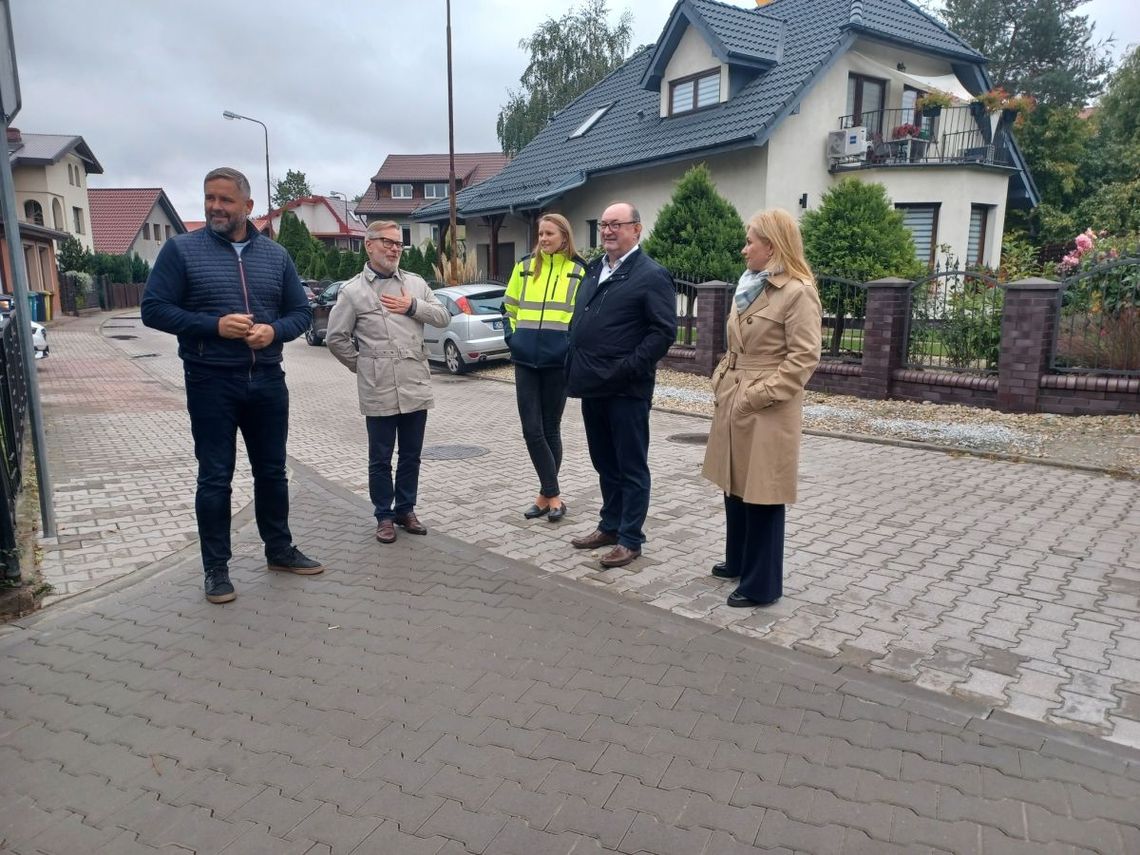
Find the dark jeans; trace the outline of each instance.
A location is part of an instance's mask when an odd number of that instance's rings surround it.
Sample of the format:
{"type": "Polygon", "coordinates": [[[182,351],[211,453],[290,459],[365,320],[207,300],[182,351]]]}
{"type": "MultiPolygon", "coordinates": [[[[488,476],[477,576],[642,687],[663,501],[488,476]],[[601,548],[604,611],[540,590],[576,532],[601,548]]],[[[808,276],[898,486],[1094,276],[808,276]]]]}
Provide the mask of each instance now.
{"type": "Polygon", "coordinates": [[[558,476],[562,458],[561,421],[567,398],[565,373],[561,367],[539,369],[516,364],[515,369],[517,403],[524,438],[530,458],[540,480],[540,493],[547,498],[560,495],[558,476]]]}
{"type": "Polygon", "coordinates": [[[599,530],[617,534],[619,544],[637,551],[646,540],[642,529],[648,511],[651,481],[648,463],[650,401],[626,397],[582,398],[582,412],[591,460],[599,478],[603,502],[600,514],[599,530]]]}
{"type": "Polygon", "coordinates": [[[726,530],[726,563],[728,571],[738,573],[740,578],[737,590],[748,599],[764,603],[772,602],[782,596],[783,561],[786,506],[753,504],[745,502],[739,497],[725,494],[726,530]]]}
{"type": "Polygon", "coordinates": [[[421,455],[427,416],[427,409],[389,416],[367,416],[366,422],[369,444],[369,493],[377,520],[389,519],[411,512],[416,504],[421,455]],[[394,484],[393,483],[391,460],[398,441],[399,452],[394,484]]]}
{"type": "Polygon", "coordinates": [[[197,522],[204,570],[226,569],[232,554],[230,539],[232,480],[236,456],[236,437],[239,429],[243,437],[254,480],[254,502],[256,520],[267,558],[279,557],[291,547],[292,540],[288,522],[289,500],[286,472],[286,447],[289,417],[289,394],[281,366],[267,366],[249,370],[208,369],[185,365],[185,387],[198,467],[196,502],[197,522]]]}

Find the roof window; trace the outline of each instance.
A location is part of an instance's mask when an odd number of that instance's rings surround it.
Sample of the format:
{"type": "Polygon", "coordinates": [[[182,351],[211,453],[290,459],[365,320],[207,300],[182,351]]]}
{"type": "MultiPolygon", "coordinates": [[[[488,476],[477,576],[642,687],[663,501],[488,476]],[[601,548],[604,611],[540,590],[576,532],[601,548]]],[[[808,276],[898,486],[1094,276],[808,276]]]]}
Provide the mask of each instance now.
{"type": "Polygon", "coordinates": [[[612,102],[598,108],[579,126],[569,135],[569,139],[574,139],[584,136],[600,119],[608,110],[612,106],[612,102]]]}

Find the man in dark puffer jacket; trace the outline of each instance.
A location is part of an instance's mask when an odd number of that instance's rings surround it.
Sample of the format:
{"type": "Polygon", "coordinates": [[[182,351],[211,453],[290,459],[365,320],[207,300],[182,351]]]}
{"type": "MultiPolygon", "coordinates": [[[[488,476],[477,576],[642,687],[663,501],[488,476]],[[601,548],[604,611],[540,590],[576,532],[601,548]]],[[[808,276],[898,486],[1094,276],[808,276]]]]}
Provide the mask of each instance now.
{"type": "Polygon", "coordinates": [[[255,514],[269,569],[308,575],[323,572],[321,564],[306,557],[293,544],[288,522],[289,498],[285,465],[288,424],[288,393],[282,368],[282,345],[302,334],[312,315],[294,264],[281,246],[259,234],[248,218],[253,206],[248,179],[235,169],[221,168],[209,172],[204,181],[206,226],[195,232],[174,237],[162,247],[146,286],[140,314],[145,325],[177,335],[184,367],[187,402],[198,465],[196,512],[208,602],[225,603],[237,598],[229,576],[232,478],[235,464],[237,431],[241,429],[253,473],[255,514]]]}

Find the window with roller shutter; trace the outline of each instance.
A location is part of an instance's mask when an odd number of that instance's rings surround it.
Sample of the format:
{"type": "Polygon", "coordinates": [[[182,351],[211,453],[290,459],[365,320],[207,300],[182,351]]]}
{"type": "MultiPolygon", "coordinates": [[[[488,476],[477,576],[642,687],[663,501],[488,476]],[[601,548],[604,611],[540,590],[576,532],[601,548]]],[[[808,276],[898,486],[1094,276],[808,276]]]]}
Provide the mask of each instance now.
{"type": "Polygon", "coordinates": [[[917,260],[933,268],[937,244],[937,233],[939,204],[899,204],[895,206],[903,214],[904,224],[911,233],[915,246],[917,260]]]}

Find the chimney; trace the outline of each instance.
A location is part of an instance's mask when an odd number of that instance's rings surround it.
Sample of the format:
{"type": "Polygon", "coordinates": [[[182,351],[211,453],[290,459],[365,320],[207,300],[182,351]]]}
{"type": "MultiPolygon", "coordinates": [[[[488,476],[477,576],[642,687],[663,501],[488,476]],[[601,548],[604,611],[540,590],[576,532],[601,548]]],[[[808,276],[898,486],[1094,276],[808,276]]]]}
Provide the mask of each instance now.
{"type": "Polygon", "coordinates": [[[9,127],[7,130],[7,141],[10,143],[22,143],[22,138],[21,133],[19,129],[15,127],[9,127]]]}

